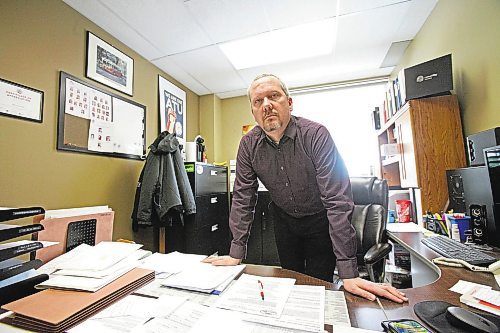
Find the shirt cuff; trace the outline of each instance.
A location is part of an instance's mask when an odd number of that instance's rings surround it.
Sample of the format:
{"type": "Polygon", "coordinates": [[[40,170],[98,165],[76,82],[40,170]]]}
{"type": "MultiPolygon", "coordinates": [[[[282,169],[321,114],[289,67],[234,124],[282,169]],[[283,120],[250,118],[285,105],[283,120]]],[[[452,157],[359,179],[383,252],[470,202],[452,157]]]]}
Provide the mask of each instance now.
{"type": "Polygon", "coordinates": [[[356,259],[351,259],[349,260],[337,260],[336,264],[339,276],[339,278],[344,279],[346,279],[355,278],[359,276],[358,268],[356,259]]]}
{"type": "Polygon", "coordinates": [[[232,243],[231,244],[230,251],[229,253],[230,257],[237,259],[245,259],[246,257],[246,246],[242,246],[232,243]]]}

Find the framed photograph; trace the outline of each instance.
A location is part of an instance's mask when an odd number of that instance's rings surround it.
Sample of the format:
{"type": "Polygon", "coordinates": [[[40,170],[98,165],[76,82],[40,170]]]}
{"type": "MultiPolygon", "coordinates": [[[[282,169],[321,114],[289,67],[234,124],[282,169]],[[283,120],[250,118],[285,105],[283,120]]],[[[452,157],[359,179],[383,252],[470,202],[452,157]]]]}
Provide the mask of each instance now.
{"type": "Polygon", "coordinates": [[[160,75],[158,84],[159,88],[159,100],[160,122],[160,132],[167,131],[170,133],[175,133],[177,138],[179,139],[180,144],[184,145],[186,141],[186,93],[181,89],[161,76],[160,75]]]}
{"type": "Polygon", "coordinates": [[[87,53],[86,76],[89,78],[113,88],[131,96],[133,95],[134,60],[106,42],[96,36],[90,32],[87,33],[87,53]]]}
{"type": "Polygon", "coordinates": [[[9,81],[0,79],[0,114],[8,116],[27,120],[42,123],[43,109],[43,97],[44,93],[42,91],[9,81]]]}

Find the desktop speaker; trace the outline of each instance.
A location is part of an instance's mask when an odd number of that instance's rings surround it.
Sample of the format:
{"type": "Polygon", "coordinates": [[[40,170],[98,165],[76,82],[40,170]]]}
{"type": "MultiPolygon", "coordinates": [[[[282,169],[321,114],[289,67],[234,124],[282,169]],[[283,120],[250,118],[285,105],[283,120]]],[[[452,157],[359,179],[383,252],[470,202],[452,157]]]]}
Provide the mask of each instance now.
{"type": "Polygon", "coordinates": [[[485,165],[484,154],[484,149],[500,145],[500,127],[496,127],[491,129],[474,134],[467,137],[467,141],[469,164],[470,166],[474,166],[485,165]]]}
{"type": "Polygon", "coordinates": [[[470,212],[472,235],[473,242],[476,244],[487,244],[487,217],[486,206],[484,205],[470,204],[470,212]]]}
{"type": "MultiPolygon", "coordinates": [[[[479,228],[483,229],[483,234],[485,234],[484,240],[491,245],[500,245],[500,235],[497,234],[500,230],[500,225],[497,227],[496,223],[500,223],[500,209],[495,207],[500,207],[500,203],[495,204],[493,198],[493,183],[490,182],[490,178],[487,166],[481,166],[477,167],[472,167],[448,170],[446,172],[448,186],[449,202],[449,209],[453,209],[453,212],[471,214],[471,218],[474,222],[474,218],[471,213],[472,208],[477,208],[476,206],[484,207],[484,210],[480,209],[480,215],[475,209],[476,217],[476,225],[477,233],[480,233],[479,228]],[[498,210],[495,217],[495,209],[498,210]]],[[[479,242],[484,238],[480,239],[476,236],[479,242]]]]}

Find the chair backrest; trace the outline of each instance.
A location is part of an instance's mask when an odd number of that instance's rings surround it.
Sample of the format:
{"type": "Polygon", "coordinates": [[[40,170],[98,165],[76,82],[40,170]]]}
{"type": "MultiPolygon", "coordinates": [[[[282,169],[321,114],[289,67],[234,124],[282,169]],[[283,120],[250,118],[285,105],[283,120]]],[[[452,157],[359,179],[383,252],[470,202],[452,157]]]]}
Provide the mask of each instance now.
{"type": "Polygon", "coordinates": [[[357,238],[357,252],[358,262],[362,264],[364,255],[374,244],[385,242],[385,232],[387,219],[388,195],[388,186],[386,180],[375,178],[377,177],[350,177],[354,203],[355,205],[351,221],[356,230],[357,238]]]}

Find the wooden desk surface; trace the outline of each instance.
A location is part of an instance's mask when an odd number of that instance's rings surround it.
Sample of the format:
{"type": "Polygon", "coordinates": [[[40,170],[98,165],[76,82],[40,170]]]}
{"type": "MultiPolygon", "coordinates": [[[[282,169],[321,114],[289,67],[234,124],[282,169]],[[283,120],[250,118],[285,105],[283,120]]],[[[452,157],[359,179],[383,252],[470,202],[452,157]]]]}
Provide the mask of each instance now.
{"type": "MultiPolygon", "coordinates": [[[[465,280],[491,286],[496,290],[500,290],[492,273],[472,272],[463,268],[456,268],[433,265],[430,260],[440,256],[421,243],[422,233],[390,233],[390,238],[407,248],[410,252],[439,273],[440,277],[434,282],[428,285],[416,288],[403,289],[410,301],[401,305],[384,299],[380,299],[390,319],[397,319],[410,318],[422,322],[414,313],[413,306],[421,301],[434,300],[444,301],[475,311],[481,311],[462,304],[459,299],[460,295],[448,290],[459,280],[465,280]]],[[[387,320],[376,302],[371,302],[362,298],[346,293],[346,298],[352,326],[381,331],[380,321],[387,320]]],[[[247,265],[245,273],[264,276],[285,277],[295,278],[297,284],[321,285],[331,290],[338,290],[337,285],[296,272],[275,267],[252,265],[247,265]]],[[[332,326],[324,325],[327,331],[332,332],[332,326]]]]}

